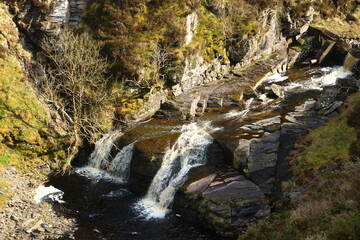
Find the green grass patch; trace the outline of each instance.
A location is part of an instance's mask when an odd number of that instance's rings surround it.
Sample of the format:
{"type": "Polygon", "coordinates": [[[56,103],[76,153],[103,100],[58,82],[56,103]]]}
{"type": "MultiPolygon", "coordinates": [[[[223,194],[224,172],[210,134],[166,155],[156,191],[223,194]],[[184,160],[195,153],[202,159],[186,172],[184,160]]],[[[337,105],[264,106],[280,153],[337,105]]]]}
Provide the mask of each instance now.
{"type": "Polygon", "coordinates": [[[272,213],[269,218],[250,225],[249,229],[243,235],[239,236],[238,240],[263,240],[274,239],[278,240],[299,239],[330,239],[334,240],[347,239],[357,239],[360,234],[360,161],[345,163],[343,167],[336,171],[326,173],[320,180],[311,184],[308,189],[301,194],[295,202],[287,203],[277,209],[278,212],[272,213]]]}
{"type": "Polygon", "coordinates": [[[300,146],[296,146],[302,150],[295,153],[297,154],[293,157],[292,161],[296,161],[296,164],[293,169],[296,175],[300,175],[307,170],[312,170],[316,171],[327,164],[335,165],[342,161],[346,161],[350,159],[350,148],[357,138],[355,129],[347,124],[347,118],[340,117],[331,121],[325,126],[320,127],[314,130],[301,141],[300,146]]]}
{"type": "Polygon", "coordinates": [[[340,115],[330,120],[326,125],[313,130],[307,135],[299,139],[295,145],[295,151],[293,151],[290,157],[290,161],[294,175],[298,176],[304,179],[304,180],[313,178],[314,175],[325,166],[334,166],[349,161],[352,157],[352,147],[357,141],[357,132],[360,130],[359,127],[352,123],[354,116],[358,116],[357,109],[359,108],[360,100],[360,93],[356,93],[349,97],[345,103],[340,115]]]}
{"type": "Polygon", "coordinates": [[[5,164],[9,163],[12,158],[12,155],[10,154],[5,154],[1,156],[0,157],[0,164],[5,164]]]}

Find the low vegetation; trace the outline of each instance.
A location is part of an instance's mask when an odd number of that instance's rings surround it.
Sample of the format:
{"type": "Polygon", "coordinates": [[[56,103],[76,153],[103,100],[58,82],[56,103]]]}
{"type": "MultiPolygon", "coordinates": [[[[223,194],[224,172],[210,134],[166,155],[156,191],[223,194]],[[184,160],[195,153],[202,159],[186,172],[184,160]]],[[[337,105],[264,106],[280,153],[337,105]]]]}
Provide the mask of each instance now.
{"type": "MultiPolygon", "coordinates": [[[[0,58],[0,172],[6,167],[10,166],[15,167],[21,172],[30,172],[34,173],[34,177],[43,177],[42,169],[61,169],[64,165],[66,157],[65,144],[63,140],[66,136],[54,130],[54,126],[49,122],[50,116],[46,110],[47,108],[38,100],[38,96],[31,90],[32,88],[23,72],[17,59],[10,54],[5,53],[0,58]]],[[[9,193],[7,189],[7,180],[0,177],[0,209],[5,204],[9,193]]]]}
{"type": "Polygon", "coordinates": [[[65,155],[62,148],[61,137],[57,132],[52,129],[51,125],[48,121],[49,117],[49,113],[45,111],[46,107],[37,100],[38,96],[30,90],[32,88],[26,80],[26,78],[16,58],[10,55],[7,55],[0,59],[0,155],[0,164],[21,165],[22,167],[31,166],[32,162],[37,158],[46,159],[55,164],[65,155]]]}
{"type": "Polygon", "coordinates": [[[360,234],[360,186],[360,163],[357,159],[355,162],[348,162],[342,166],[340,170],[327,172],[320,180],[313,184],[304,192],[299,196],[296,195],[296,200],[290,208],[285,202],[280,210],[271,214],[269,218],[251,226],[247,232],[238,238],[238,240],[252,239],[261,240],[275,239],[280,240],[295,239],[315,239],[313,240],[326,239],[336,240],[343,239],[357,239],[360,234]]]}
{"type": "Polygon", "coordinates": [[[351,160],[356,153],[354,153],[353,147],[357,140],[357,136],[358,126],[351,122],[357,112],[360,101],[360,94],[357,93],[349,97],[340,115],[332,119],[324,126],[317,128],[297,142],[295,146],[295,150],[292,154],[291,159],[294,175],[299,177],[304,182],[313,178],[318,172],[327,167],[335,167],[351,160]]]}

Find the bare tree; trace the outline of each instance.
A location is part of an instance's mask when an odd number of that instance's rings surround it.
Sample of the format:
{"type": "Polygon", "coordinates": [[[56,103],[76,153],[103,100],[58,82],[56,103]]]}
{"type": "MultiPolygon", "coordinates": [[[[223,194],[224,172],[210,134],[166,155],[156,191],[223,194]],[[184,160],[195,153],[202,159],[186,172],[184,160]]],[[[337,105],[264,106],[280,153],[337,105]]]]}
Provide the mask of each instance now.
{"type": "Polygon", "coordinates": [[[157,43],[154,45],[154,49],[152,52],[150,56],[150,69],[152,73],[152,84],[158,86],[160,86],[164,84],[164,75],[162,75],[162,72],[165,68],[170,66],[170,58],[172,54],[172,53],[159,47],[157,43]]]}
{"type": "Polygon", "coordinates": [[[104,108],[109,99],[109,91],[107,88],[107,79],[103,76],[109,68],[108,62],[100,54],[100,44],[92,39],[88,34],[75,35],[72,31],[66,30],[57,38],[49,38],[45,39],[42,45],[44,55],[46,57],[42,64],[45,71],[45,79],[42,84],[43,89],[48,101],[53,104],[69,127],[71,139],[71,147],[69,153],[70,158],[76,154],[78,148],[82,143],[82,139],[87,138],[91,140],[95,133],[101,131],[102,122],[101,121],[104,108]]]}
{"type": "Polygon", "coordinates": [[[165,75],[164,70],[169,67],[171,67],[171,59],[172,53],[167,50],[160,47],[158,43],[151,43],[149,46],[149,63],[144,70],[149,74],[143,74],[137,81],[131,80],[125,80],[132,83],[140,88],[153,89],[155,87],[163,87],[165,83],[165,75]]]}

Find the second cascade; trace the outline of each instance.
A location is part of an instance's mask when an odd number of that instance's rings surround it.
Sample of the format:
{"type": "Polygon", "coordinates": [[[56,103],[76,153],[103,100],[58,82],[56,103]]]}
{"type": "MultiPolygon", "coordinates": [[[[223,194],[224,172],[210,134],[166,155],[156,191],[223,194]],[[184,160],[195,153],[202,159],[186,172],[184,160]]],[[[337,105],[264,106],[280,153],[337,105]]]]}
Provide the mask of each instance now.
{"type": "Polygon", "coordinates": [[[145,219],[162,218],[168,213],[174,198],[176,192],[184,183],[187,179],[188,173],[192,168],[206,164],[206,154],[208,146],[213,142],[212,136],[196,123],[191,123],[182,127],[181,134],[173,146],[167,150],[163,158],[162,164],[154,178],[149,188],[145,197],[135,204],[135,210],[139,212],[145,219]]]}

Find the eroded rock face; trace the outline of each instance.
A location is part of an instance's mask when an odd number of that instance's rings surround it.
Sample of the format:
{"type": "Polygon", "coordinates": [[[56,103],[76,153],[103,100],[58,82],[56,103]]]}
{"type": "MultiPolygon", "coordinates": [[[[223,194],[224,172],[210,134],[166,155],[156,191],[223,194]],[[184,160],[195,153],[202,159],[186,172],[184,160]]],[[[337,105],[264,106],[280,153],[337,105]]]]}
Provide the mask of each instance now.
{"type": "Polygon", "coordinates": [[[182,76],[180,80],[172,89],[174,95],[177,96],[194,88],[194,87],[201,86],[207,83],[214,81],[220,80],[223,76],[229,72],[229,65],[224,65],[220,63],[219,59],[213,59],[213,61],[209,63],[205,62],[203,57],[199,55],[189,56],[185,61],[185,64],[182,76]]]}
{"type": "Polygon", "coordinates": [[[186,26],[185,31],[186,29],[185,43],[184,41],[185,46],[190,44],[192,41],[196,32],[198,23],[198,16],[196,12],[193,12],[187,16],[186,19],[186,26]]]}
{"type": "MultiPolygon", "coordinates": [[[[282,69],[286,69],[288,59],[286,52],[282,51],[281,52],[259,62],[251,67],[251,71],[246,71],[242,72],[234,71],[234,74],[228,74],[218,81],[210,81],[201,87],[202,83],[198,85],[193,85],[185,92],[177,96],[171,103],[173,107],[171,110],[173,115],[176,107],[181,114],[179,115],[184,115],[188,117],[201,116],[205,111],[207,107],[217,107],[242,106],[243,92],[247,89],[251,89],[259,82],[260,82],[268,76],[282,69]]],[[[162,108],[164,114],[168,110],[162,108]]],[[[180,93],[184,91],[179,91],[180,93]]]]}
{"type": "Polygon", "coordinates": [[[13,6],[13,11],[16,16],[15,20],[20,28],[27,33],[27,35],[35,44],[40,44],[44,36],[59,34],[65,26],[75,27],[81,20],[81,17],[84,12],[86,5],[86,0],[52,0],[38,4],[33,4],[29,2],[25,2],[24,4],[17,6],[13,6]]]}
{"type": "MultiPolygon", "coordinates": [[[[229,58],[234,63],[238,63],[239,67],[250,64],[254,60],[266,55],[287,47],[286,39],[282,34],[278,21],[275,10],[270,9],[263,12],[263,29],[267,29],[266,33],[259,35],[251,36],[246,39],[242,41],[242,48],[230,47],[229,49],[230,53],[229,58]]],[[[232,45],[236,43],[228,43],[232,45]]]]}
{"type": "Polygon", "coordinates": [[[163,157],[165,153],[170,147],[172,142],[176,140],[179,134],[175,134],[166,136],[155,138],[141,140],[136,142],[134,145],[135,148],[133,158],[131,165],[131,179],[130,184],[132,189],[137,192],[145,194],[158,170],[160,169],[163,157]]]}

